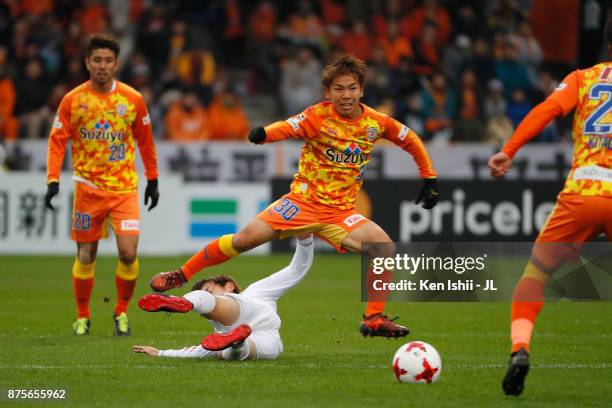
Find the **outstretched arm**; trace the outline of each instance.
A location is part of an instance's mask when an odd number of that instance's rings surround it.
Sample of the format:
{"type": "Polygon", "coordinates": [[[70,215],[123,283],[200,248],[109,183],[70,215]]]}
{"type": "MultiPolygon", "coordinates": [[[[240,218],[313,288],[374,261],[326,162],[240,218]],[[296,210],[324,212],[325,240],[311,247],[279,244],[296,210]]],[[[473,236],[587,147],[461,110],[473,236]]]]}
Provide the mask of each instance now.
{"type": "Polygon", "coordinates": [[[249,141],[255,144],[260,144],[276,142],[292,138],[295,139],[304,139],[309,132],[313,132],[312,123],[314,117],[309,108],[301,113],[291,117],[284,121],[275,122],[264,127],[260,127],[252,129],[248,136],[249,141]]]}
{"type": "Polygon", "coordinates": [[[492,176],[498,178],[504,176],[511,167],[513,157],[521,147],[539,134],[545,128],[548,123],[563,112],[561,106],[554,99],[548,99],[533,108],[526,117],[520,123],[512,137],[505,145],[500,152],[496,153],[490,158],[488,163],[492,176]]]}
{"type": "Polygon", "coordinates": [[[204,349],[201,345],[175,350],[171,349],[167,350],[159,350],[150,346],[139,346],[135,345],[132,350],[136,353],[142,353],[153,356],[166,357],[189,358],[213,358],[217,357],[217,352],[204,349]]]}
{"type": "Polygon", "coordinates": [[[537,136],[548,124],[551,121],[557,117],[565,115],[574,109],[578,101],[578,95],[580,71],[575,71],[568,75],[552,94],[543,102],[539,104],[531,110],[527,116],[523,119],[510,139],[504,146],[501,151],[493,155],[488,162],[491,171],[491,175],[496,178],[503,177],[511,167],[513,157],[521,147],[537,136]]]}
{"type": "Polygon", "coordinates": [[[312,265],[313,257],[313,238],[311,233],[305,239],[298,239],[295,253],[289,265],[281,270],[269,276],[250,285],[243,293],[246,296],[266,300],[272,300],[274,301],[278,299],[291,288],[298,284],[305,276],[312,265]]]}

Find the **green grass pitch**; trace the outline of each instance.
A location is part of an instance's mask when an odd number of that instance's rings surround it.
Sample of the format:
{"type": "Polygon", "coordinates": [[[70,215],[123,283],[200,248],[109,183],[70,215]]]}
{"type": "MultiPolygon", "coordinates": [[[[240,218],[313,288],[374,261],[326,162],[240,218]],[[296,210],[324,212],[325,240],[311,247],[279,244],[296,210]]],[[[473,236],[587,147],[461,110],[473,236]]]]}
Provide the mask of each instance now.
{"type": "MultiPolygon", "coordinates": [[[[0,257],[0,389],[61,389],[68,389],[69,399],[63,403],[72,406],[130,407],[231,406],[255,407],[342,406],[512,407],[605,406],[612,400],[611,303],[547,303],[540,316],[533,345],[532,370],[528,376],[525,393],[520,398],[504,397],[499,384],[506,366],[509,343],[509,303],[390,303],[386,309],[390,315],[401,315],[400,321],[412,330],[409,340],[423,340],[435,346],[442,356],[443,369],[440,381],[432,385],[399,384],[389,366],[393,353],[404,341],[360,337],[358,327],[364,306],[359,300],[359,257],[315,254],[314,266],[304,282],[289,292],[279,303],[285,351],[277,361],[231,362],[156,358],[130,352],[132,344],[153,345],[159,348],[176,348],[195,344],[212,329],[203,319],[192,314],[167,316],[142,312],[132,303],[129,314],[133,332],[130,338],[113,337],[112,308],[115,300],[114,277],[115,258],[98,259],[92,302],[92,329],[89,337],[77,338],[70,333],[75,311],[70,278],[72,257],[0,257]],[[102,302],[105,295],[111,296],[111,303],[102,302]]],[[[208,272],[232,274],[244,286],[285,266],[291,257],[287,254],[262,257],[242,256],[208,272]]],[[[143,257],[136,297],[148,292],[147,281],[155,273],[179,265],[184,258],[161,258],[143,257]]],[[[0,405],[26,405],[7,401],[6,395],[0,395],[0,405]]]]}

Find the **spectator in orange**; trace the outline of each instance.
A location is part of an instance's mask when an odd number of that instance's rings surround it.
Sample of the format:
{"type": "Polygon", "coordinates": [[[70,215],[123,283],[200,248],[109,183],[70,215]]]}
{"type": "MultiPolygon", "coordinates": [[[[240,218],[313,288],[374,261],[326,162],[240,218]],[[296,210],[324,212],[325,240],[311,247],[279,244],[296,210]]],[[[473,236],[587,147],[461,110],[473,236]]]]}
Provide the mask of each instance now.
{"type": "Polygon", "coordinates": [[[251,15],[249,19],[251,37],[260,43],[267,43],[273,40],[276,36],[277,24],[277,18],[276,11],[273,5],[270,1],[262,1],[256,8],[251,15]]]}
{"type": "Polygon", "coordinates": [[[4,67],[0,67],[0,141],[5,140],[13,141],[17,138],[18,130],[18,121],[13,115],[16,97],[15,90],[12,80],[5,72],[4,67]]]}
{"type": "Polygon", "coordinates": [[[165,117],[165,123],[168,140],[178,142],[201,141],[210,139],[210,131],[208,117],[205,109],[201,104],[197,96],[194,92],[187,92],[176,102],[171,105],[165,117]]]}
{"type": "Polygon", "coordinates": [[[22,13],[29,15],[34,15],[39,16],[51,13],[54,7],[54,0],[21,0],[20,4],[22,13]]]}
{"type": "Polygon", "coordinates": [[[82,30],[87,35],[106,31],[108,24],[107,20],[109,17],[105,7],[97,0],[86,0],[83,9],[80,13],[79,19],[82,30]]]}
{"type": "Polygon", "coordinates": [[[392,68],[396,68],[401,57],[412,57],[412,50],[410,44],[406,38],[400,35],[399,25],[396,21],[390,20],[387,26],[387,36],[379,39],[378,43],[384,50],[388,65],[392,68]]]}
{"type": "Polygon", "coordinates": [[[422,6],[415,9],[410,18],[410,22],[408,26],[411,32],[409,33],[411,37],[416,37],[424,28],[427,22],[435,24],[438,28],[435,39],[436,46],[441,47],[445,46],[448,42],[450,37],[452,27],[449,15],[445,8],[439,5],[438,0],[424,0],[422,6]]]}
{"type": "Polygon", "coordinates": [[[345,17],[345,6],[341,0],[321,0],[320,3],[321,8],[321,12],[325,25],[330,26],[338,26],[338,27],[342,25],[345,17]]]}
{"type": "Polygon", "coordinates": [[[483,137],[483,97],[480,89],[478,85],[478,81],[474,71],[470,69],[465,69],[461,75],[457,98],[458,106],[453,138],[453,141],[457,141],[466,142],[470,141],[477,142],[481,141],[483,137]]]}
{"type": "Polygon", "coordinates": [[[435,42],[437,28],[435,24],[428,21],[424,26],[419,37],[414,39],[412,46],[414,58],[414,72],[418,75],[430,76],[434,71],[436,71],[440,63],[441,56],[435,42]]]}
{"type": "Polygon", "coordinates": [[[208,114],[210,125],[211,140],[245,140],[250,128],[249,122],[236,93],[230,89],[226,89],[217,95],[209,107],[208,114]]]}
{"type": "Polygon", "coordinates": [[[388,35],[388,26],[389,22],[393,21],[397,22],[400,27],[400,31],[409,41],[411,32],[409,28],[410,18],[408,13],[411,6],[411,1],[393,0],[387,0],[384,6],[384,9],[375,5],[372,17],[372,25],[375,37],[384,37],[388,35]]]}
{"type": "Polygon", "coordinates": [[[367,30],[366,24],[362,20],[357,20],[353,22],[351,31],[349,31],[343,34],[340,39],[340,45],[345,52],[350,53],[365,61],[371,61],[373,42],[371,34],[367,30]]]}
{"type": "Polygon", "coordinates": [[[290,15],[289,18],[289,35],[295,42],[304,42],[312,44],[318,44],[322,39],[324,33],[321,20],[313,10],[312,3],[308,0],[299,0],[297,8],[297,12],[290,15]]]}
{"type": "Polygon", "coordinates": [[[196,49],[182,52],[173,63],[173,67],[183,86],[193,89],[201,100],[206,104],[210,102],[212,90],[212,82],[215,76],[216,64],[212,53],[206,50],[196,49]]]}

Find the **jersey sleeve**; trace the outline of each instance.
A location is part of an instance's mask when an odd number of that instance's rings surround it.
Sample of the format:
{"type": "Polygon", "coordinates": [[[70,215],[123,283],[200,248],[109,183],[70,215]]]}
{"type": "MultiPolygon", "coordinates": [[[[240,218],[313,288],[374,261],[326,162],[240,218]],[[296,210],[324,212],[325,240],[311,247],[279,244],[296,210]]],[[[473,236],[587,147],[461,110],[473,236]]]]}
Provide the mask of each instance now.
{"type": "Polygon", "coordinates": [[[284,121],[275,122],[265,127],[266,137],[265,143],[280,141],[292,138],[295,139],[306,139],[315,130],[313,124],[315,118],[311,108],[309,108],[299,114],[291,117],[284,121]]]}
{"type": "Polygon", "coordinates": [[[153,136],[151,120],[145,104],[141,97],[139,99],[137,106],[137,113],[133,128],[134,136],[138,144],[145,169],[145,175],[148,180],[156,179],[158,177],[157,156],[153,136]]]}
{"type": "Polygon", "coordinates": [[[562,115],[565,115],[572,111],[578,103],[579,93],[580,71],[576,70],[568,75],[564,79],[547,99],[556,101],[562,109],[562,115]]]}
{"type": "Polygon", "coordinates": [[[217,352],[204,349],[200,344],[196,346],[187,347],[180,349],[176,349],[160,350],[158,356],[161,357],[190,358],[213,358],[217,356],[217,352]]]}
{"type": "Polygon", "coordinates": [[[550,98],[534,107],[521,122],[512,136],[501,150],[512,159],[520,148],[542,132],[548,123],[556,117],[563,115],[564,109],[556,98],[550,98]]]}
{"type": "Polygon", "coordinates": [[[59,182],[61,170],[65,154],[67,144],[70,138],[70,96],[66,95],[61,101],[52,125],[48,141],[47,156],[47,183],[54,182],[59,182]]]}
{"type": "Polygon", "coordinates": [[[395,144],[412,155],[419,170],[421,178],[437,178],[437,173],[433,166],[432,161],[420,137],[413,131],[392,118],[388,117],[386,123],[383,137],[395,144]]]}
{"type": "Polygon", "coordinates": [[[298,240],[296,251],[289,265],[281,270],[271,275],[252,284],[244,290],[243,295],[262,300],[271,301],[276,301],[291,288],[298,284],[306,275],[312,265],[313,257],[313,237],[306,240],[298,240]]]}

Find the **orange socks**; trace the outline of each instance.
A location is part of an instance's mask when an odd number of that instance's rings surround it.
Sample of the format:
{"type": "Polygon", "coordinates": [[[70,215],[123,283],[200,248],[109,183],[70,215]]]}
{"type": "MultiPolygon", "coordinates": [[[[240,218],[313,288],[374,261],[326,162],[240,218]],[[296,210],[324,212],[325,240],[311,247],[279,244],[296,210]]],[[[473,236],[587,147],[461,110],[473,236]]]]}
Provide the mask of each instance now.
{"type": "Polygon", "coordinates": [[[235,256],[239,253],[233,246],[232,243],[233,234],[227,234],[215,240],[207,245],[188,260],[181,268],[181,269],[187,280],[190,280],[192,276],[204,268],[222,263],[235,256]]]}
{"type": "Polygon", "coordinates": [[[116,270],[116,278],[115,280],[117,292],[117,302],[115,306],[114,313],[116,316],[127,311],[129,303],[133,295],[139,272],[139,264],[137,259],[131,264],[127,265],[119,261],[116,270]]]}
{"type": "Polygon", "coordinates": [[[95,262],[87,265],[81,264],[77,258],[74,263],[72,271],[73,281],[73,288],[77,306],[77,318],[90,318],[90,314],[89,303],[94,282],[95,262]]]}
{"type": "Polygon", "coordinates": [[[386,269],[382,274],[378,275],[373,273],[372,266],[369,267],[368,274],[368,302],[366,306],[365,315],[367,317],[379,313],[383,313],[385,308],[388,291],[373,290],[373,280],[380,280],[383,282],[388,283],[392,281],[392,271],[386,269]]]}
{"type": "Polygon", "coordinates": [[[529,262],[522,277],[515,287],[511,309],[511,331],[512,347],[511,352],[515,352],[522,348],[529,352],[529,347],[536,319],[543,306],[544,287],[549,277],[550,276],[537,268],[530,262],[529,262]]]}

